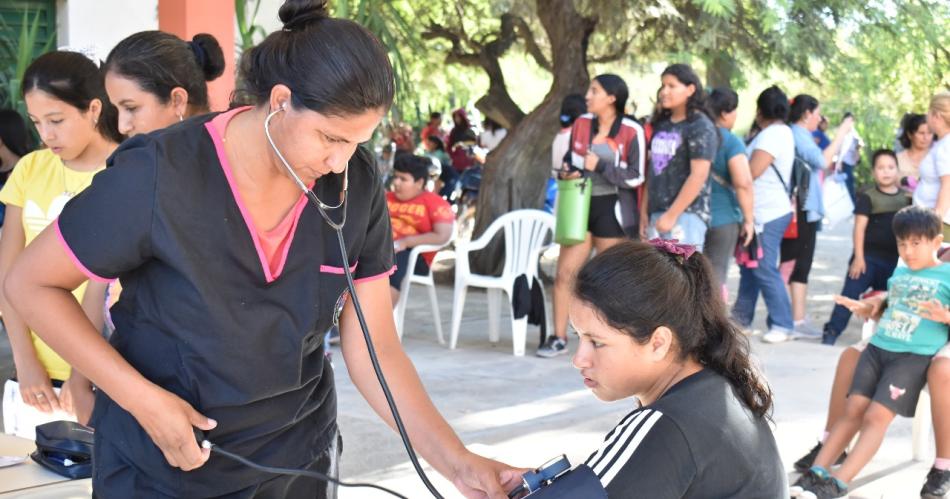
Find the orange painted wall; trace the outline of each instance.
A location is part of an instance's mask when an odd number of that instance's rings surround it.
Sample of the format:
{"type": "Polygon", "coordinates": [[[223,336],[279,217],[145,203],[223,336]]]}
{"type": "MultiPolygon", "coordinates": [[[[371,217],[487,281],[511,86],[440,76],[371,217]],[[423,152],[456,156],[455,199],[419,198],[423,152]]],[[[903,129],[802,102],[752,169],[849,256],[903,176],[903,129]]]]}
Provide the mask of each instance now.
{"type": "Polygon", "coordinates": [[[185,40],[190,40],[196,33],[211,33],[219,42],[224,52],[226,67],[222,76],[209,84],[209,95],[211,111],[226,110],[235,82],[235,19],[234,0],[158,0],[159,29],[176,35],[185,40]]]}

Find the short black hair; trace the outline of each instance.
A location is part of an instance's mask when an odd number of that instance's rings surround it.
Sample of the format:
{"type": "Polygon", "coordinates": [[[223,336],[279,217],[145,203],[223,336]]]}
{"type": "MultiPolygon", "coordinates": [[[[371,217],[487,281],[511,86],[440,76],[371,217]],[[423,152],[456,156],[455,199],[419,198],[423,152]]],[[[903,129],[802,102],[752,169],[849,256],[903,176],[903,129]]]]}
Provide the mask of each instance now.
{"type": "Polygon", "coordinates": [[[907,149],[911,148],[912,143],[911,138],[923,124],[927,123],[926,117],[924,114],[908,113],[903,118],[901,122],[901,133],[899,139],[899,141],[904,148],[907,149]]]}
{"type": "Polygon", "coordinates": [[[431,112],[429,116],[430,121],[434,119],[441,119],[442,117],[442,113],[440,112],[431,112]]]}
{"type": "Polygon", "coordinates": [[[395,172],[407,173],[411,175],[415,181],[417,181],[428,178],[429,171],[430,159],[425,157],[416,156],[408,154],[398,154],[394,160],[393,168],[395,172]]]}
{"type": "Polygon", "coordinates": [[[426,141],[430,142],[434,145],[436,150],[440,150],[445,151],[445,146],[444,142],[440,136],[433,134],[431,134],[426,137],[426,141]]]}
{"type": "Polygon", "coordinates": [[[761,92],[757,99],[757,109],[760,116],[764,119],[786,121],[790,111],[790,106],[788,96],[777,86],[773,85],[761,92]]]}
{"type": "Polygon", "coordinates": [[[706,100],[709,111],[713,118],[718,119],[725,113],[730,113],[738,108],[738,95],[733,89],[724,87],[718,87],[711,90],[706,100]]]}
{"type": "Polygon", "coordinates": [[[574,93],[565,96],[561,104],[559,119],[559,121],[562,127],[568,127],[572,126],[575,120],[580,116],[586,112],[586,102],[583,95],[574,93]]]}
{"type": "Polygon", "coordinates": [[[893,150],[885,148],[881,148],[883,149],[878,149],[873,152],[872,157],[871,165],[872,171],[876,164],[878,159],[883,156],[888,156],[893,158],[895,162],[897,162],[897,158],[896,154],[893,150]]]}
{"type": "Polygon", "coordinates": [[[894,216],[892,223],[892,228],[895,235],[898,240],[903,240],[915,237],[920,237],[932,240],[942,233],[942,221],[932,209],[916,206],[908,206],[898,211],[894,216]]]}

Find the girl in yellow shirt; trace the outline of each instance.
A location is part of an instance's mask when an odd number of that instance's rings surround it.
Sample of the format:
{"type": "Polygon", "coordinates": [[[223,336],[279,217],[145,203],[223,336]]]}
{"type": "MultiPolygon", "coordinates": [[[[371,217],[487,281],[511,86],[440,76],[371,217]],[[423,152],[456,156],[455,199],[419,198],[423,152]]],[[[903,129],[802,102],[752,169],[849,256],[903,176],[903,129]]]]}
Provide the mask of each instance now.
{"type": "MultiPolygon", "coordinates": [[[[27,245],[48,225],[57,218],[67,202],[90,184],[93,176],[105,167],[105,162],[122,138],[117,128],[117,112],[106,96],[103,78],[95,64],[80,53],[60,51],[44,54],[29,66],[23,77],[23,93],[29,115],[46,148],[23,157],[0,193],[0,201],[7,205],[6,222],[0,242],[0,277],[5,277],[12,263],[27,245]]],[[[9,305],[6,295],[0,292],[0,308],[14,356],[19,393],[24,403],[54,419],[63,418],[57,411],[75,414],[77,405],[92,406],[90,383],[77,372],[72,372],[69,365],[32,332],[9,305]],[[58,395],[54,386],[62,386],[58,395]]],[[[91,321],[101,329],[105,284],[89,282],[74,290],[74,295],[91,321]]]]}

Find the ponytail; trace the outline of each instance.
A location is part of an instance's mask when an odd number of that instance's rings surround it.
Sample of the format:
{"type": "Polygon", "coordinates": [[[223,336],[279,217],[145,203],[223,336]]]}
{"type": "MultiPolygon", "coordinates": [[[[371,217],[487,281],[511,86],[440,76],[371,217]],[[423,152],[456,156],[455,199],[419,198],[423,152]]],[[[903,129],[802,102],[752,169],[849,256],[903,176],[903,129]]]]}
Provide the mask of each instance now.
{"type": "Polygon", "coordinates": [[[574,296],[594,308],[606,324],[630,336],[640,344],[647,343],[657,327],[664,326],[673,331],[678,344],[680,360],[693,359],[722,376],[733,386],[739,398],[755,416],[769,418],[772,407],[772,391],[760,377],[749,356],[750,347],[747,339],[738,327],[726,316],[726,307],[713,284],[708,260],[690,247],[665,243],[659,247],[642,242],[627,241],[618,244],[596,256],[581,268],[575,280],[574,296]]]}
{"type": "Polygon", "coordinates": [[[740,398],[754,415],[761,417],[770,417],[772,405],[772,392],[769,386],[762,381],[750,358],[750,346],[747,338],[736,324],[726,316],[726,307],[721,298],[721,294],[716,292],[711,278],[712,274],[707,259],[697,254],[683,262],[692,293],[691,302],[698,309],[705,334],[695,353],[696,359],[704,366],[720,374],[730,382],[740,398]]]}

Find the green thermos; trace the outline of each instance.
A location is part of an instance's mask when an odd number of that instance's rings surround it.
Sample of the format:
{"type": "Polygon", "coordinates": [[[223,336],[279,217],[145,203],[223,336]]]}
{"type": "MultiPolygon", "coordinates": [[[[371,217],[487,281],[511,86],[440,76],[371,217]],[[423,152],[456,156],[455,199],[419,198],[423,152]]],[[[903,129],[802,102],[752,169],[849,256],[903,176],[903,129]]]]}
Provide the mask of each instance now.
{"type": "Polygon", "coordinates": [[[578,178],[576,179],[558,180],[558,194],[556,216],[555,242],[562,245],[574,245],[586,241],[591,200],[592,182],[590,178],[578,178]]]}

